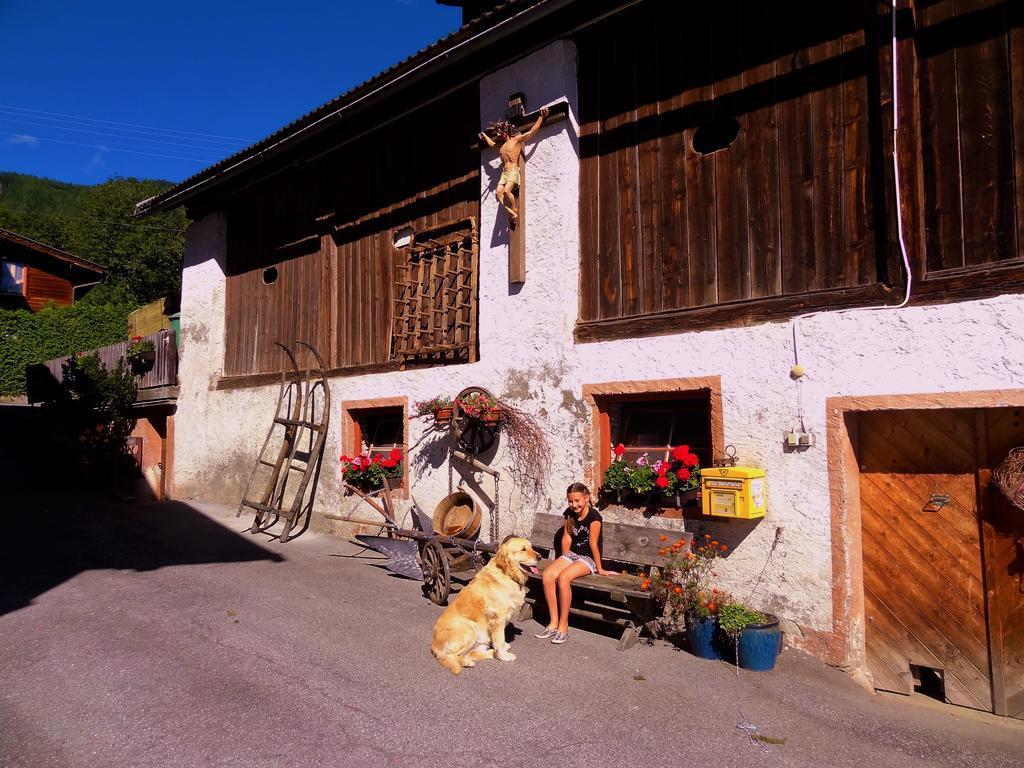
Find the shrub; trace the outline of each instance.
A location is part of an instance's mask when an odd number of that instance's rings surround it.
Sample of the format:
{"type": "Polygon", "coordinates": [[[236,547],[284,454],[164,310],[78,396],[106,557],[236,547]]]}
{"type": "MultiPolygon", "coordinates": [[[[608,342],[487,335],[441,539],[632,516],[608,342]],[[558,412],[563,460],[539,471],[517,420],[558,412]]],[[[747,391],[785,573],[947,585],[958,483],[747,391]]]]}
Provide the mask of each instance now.
{"type": "Polygon", "coordinates": [[[25,370],[27,366],[47,361],[77,352],[92,350],[127,339],[127,316],[136,306],[128,304],[93,305],[76,304],[71,306],[50,306],[34,313],[24,310],[0,310],[0,396],[18,396],[26,393],[25,370]]]}

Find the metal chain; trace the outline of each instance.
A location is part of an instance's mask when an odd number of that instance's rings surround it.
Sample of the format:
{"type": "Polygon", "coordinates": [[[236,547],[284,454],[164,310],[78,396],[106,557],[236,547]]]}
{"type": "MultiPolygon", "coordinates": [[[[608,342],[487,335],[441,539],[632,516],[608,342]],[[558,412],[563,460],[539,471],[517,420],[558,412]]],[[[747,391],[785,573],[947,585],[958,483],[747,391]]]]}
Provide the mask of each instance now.
{"type": "Polygon", "coordinates": [[[500,534],[499,521],[500,497],[500,490],[499,486],[500,476],[494,474],[495,496],[493,510],[491,518],[491,543],[497,543],[500,534]]]}

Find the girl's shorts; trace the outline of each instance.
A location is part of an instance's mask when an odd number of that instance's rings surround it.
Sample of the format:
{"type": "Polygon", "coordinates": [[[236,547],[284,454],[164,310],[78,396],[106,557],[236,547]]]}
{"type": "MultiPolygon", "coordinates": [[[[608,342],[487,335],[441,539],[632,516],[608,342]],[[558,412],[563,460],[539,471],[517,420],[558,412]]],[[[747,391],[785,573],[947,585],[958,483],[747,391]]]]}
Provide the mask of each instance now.
{"type": "Polygon", "coordinates": [[[568,551],[559,558],[563,559],[571,563],[580,562],[584,562],[589,567],[591,574],[596,573],[596,565],[594,561],[591,557],[585,555],[581,555],[572,551],[568,551]]]}

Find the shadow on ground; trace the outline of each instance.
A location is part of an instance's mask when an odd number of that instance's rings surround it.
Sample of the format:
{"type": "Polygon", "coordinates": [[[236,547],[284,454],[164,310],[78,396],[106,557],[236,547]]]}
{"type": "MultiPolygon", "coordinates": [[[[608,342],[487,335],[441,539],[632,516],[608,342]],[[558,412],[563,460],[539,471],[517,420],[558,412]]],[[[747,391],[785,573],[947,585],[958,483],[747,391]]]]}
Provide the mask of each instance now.
{"type": "Polygon", "coordinates": [[[0,616],[28,605],[37,597],[86,570],[107,569],[146,571],[167,566],[264,560],[281,562],[285,559],[224,527],[185,503],[171,502],[135,505],[121,504],[77,497],[51,497],[44,499],[12,499],[4,517],[7,527],[0,556],[0,616]]]}

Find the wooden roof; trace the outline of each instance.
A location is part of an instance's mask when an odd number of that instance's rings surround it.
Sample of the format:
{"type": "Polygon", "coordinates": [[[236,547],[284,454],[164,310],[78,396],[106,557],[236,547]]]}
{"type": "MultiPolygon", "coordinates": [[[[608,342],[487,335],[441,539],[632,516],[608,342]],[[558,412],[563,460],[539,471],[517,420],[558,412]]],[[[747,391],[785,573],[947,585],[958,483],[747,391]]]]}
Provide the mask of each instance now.
{"type": "Polygon", "coordinates": [[[107,269],[100,265],[69,253],[0,227],[0,253],[4,253],[6,258],[13,261],[19,260],[37,263],[40,257],[47,259],[55,259],[80,269],[100,274],[106,273],[107,269]],[[13,252],[16,256],[5,255],[13,252]]]}

